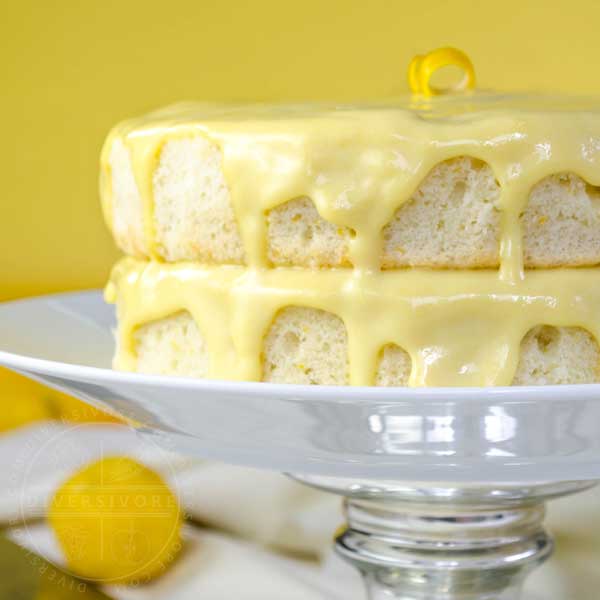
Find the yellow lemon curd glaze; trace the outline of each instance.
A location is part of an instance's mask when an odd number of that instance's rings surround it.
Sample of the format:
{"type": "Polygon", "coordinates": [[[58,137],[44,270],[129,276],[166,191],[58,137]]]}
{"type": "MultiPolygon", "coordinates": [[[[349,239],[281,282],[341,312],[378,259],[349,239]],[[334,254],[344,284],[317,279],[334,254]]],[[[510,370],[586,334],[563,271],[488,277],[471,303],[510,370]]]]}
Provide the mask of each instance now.
{"type": "Polygon", "coordinates": [[[150,262],[126,258],[114,268],[106,299],[117,302],[120,322],[116,368],[136,370],[134,335],[137,326],[184,309],[192,314],[206,340],[210,355],[209,378],[260,380],[263,337],[278,310],[293,304],[331,311],[343,320],[348,331],[350,384],[373,386],[378,352],[388,343],[396,343],[412,356],[411,386],[510,385],[516,368],[521,338],[536,324],[583,327],[600,340],[600,269],[588,268],[523,271],[520,218],[532,186],[548,175],[572,171],[593,185],[600,185],[600,110],[597,102],[565,98],[479,94],[354,106],[241,106],[179,105],[118,125],[110,134],[102,153],[102,198],[107,222],[112,225],[109,152],[117,137],[130,150],[135,178],[144,204],[146,244],[151,257],[150,262]],[[381,271],[382,229],[438,162],[464,155],[487,161],[502,188],[498,208],[501,212],[500,265],[499,270],[432,270],[412,268],[381,271]],[[156,252],[153,228],[153,175],[163,145],[168,139],[204,136],[221,148],[224,170],[245,251],[245,266],[210,266],[188,263],[164,264],[156,252]],[[355,231],[350,247],[351,268],[320,270],[273,267],[266,257],[266,211],[301,195],[311,197],[323,219],[355,231]]]}

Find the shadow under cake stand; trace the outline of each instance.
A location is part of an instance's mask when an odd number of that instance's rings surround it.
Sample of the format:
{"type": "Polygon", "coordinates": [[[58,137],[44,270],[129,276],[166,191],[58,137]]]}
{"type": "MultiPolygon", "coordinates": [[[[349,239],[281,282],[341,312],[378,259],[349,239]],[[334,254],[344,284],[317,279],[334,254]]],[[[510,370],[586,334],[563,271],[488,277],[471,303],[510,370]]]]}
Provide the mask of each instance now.
{"type": "Polygon", "coordinates": [[[173,449],[205,458],[285,472],[301,482],[345,497],[346,524],[335,539],[337,552],[362,572],[370,599],[435,600],[513,600],[518,598],[527,573],[551,555],[552,541],[542,525],[546,500],[586,489],[600,478],[600,385],[494,388],[456,388],[410,389],[306,386],[212,381],[122,373],[109,369],[113,346],[114,310],[103,302],[99,291],[48,296],[0,304],[0,364],[138,423],[138,431],[173,449]]]}

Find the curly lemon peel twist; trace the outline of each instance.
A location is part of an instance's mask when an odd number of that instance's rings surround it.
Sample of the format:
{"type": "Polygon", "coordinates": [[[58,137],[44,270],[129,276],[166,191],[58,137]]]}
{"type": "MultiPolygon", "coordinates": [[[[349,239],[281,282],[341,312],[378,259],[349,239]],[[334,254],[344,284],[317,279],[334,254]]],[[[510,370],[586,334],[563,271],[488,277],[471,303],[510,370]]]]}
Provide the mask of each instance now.
{"type": "Polygon", "coordinates": [[[424,55],[416,55],[410,63],[408,73],[408,80],[411,91],[415,94],[425,96],[431,96],[469,91],[475,89],[475,71],[472,63],[465,53],[455,48],[443,47],[432,51],[424,55]],[[445,88],[437,87],[431,84],[432,75],[440,69],[449,66],[460,68],[464,73],[463,78],[455,85],[445,88]]]}

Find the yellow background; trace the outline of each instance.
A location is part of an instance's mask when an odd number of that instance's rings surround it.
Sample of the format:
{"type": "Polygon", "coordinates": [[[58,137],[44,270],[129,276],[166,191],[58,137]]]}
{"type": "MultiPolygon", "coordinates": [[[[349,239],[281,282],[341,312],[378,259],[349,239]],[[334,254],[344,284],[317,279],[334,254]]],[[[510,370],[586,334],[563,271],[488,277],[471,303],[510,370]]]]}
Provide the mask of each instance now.
{"type": "Polygon", "coordinates": [[[443,45],[456,45],[473,58],[481,88],[535,89],[600,93],[600,1],[510,0],[329,1],[301,0],[206,1],[192,0],[3,0],[0,15],[0,91],[2,138],[0,145],[0,299],[58,290],[101,286],[117,254],[105,230],[98,206],[97,181],[98,153],[107,130],[118,120],[181,99],[240,99],[269,100],[384,97],[406,92],[406,66],[413,55],[443,45]]]}

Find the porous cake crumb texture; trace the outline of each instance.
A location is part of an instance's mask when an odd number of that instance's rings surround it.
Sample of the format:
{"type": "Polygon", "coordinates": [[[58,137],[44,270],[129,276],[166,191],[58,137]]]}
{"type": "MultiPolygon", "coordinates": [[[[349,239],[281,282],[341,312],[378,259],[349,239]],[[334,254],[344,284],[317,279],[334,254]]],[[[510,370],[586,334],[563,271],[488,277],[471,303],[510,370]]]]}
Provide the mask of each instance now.
{"type": "Polygon", "coordinates": [[[143,325],[136,330],[134,336],[137,358],[137,372],[152,374],[185,376],[201,378],[206,377],[208,371],[209,359],[208,349],[196,323],[187,311],[183,311],[174,315],[143,325]]]}
{"type": "Polygon", "coordinates": [[[499,265],[499,232],[500,216],[497,205],[500,194],[500,188],[489,165],[479,160],[468,157],[461,157],[442,162],[434,167],[410,199],[397,210],[392,220],[383,230],[383,245],[382,268],[414,266],[465,268],[482,267],[493,267],[499,265]]]}
{"type": "Polygon", "coordinates": [[[302,197],[287,202],[274,208],[268,212],[268,258],[274,265],[289,266],[301,266],[312,268],[350,266],[348,255],[348,246],[352,231],[346,227],[341,227],[327,221],[321,217],[310,198],[302,197]]]}
{"type": "Polygon", "coordinates": [[[143,204],[134,178],[130,153],[121,140],[117,139],[112,146],[109,157],[110,173],[110,186],[112,190],[112,199],[113,203],[110,211],[113,216],[112,230],[117,245],[127,254],[141,258],[146,256],[148,252],[145,241],[144,232],[143,204]]]}
{"type": "Polygon", "coordinates": [[[305,384],[344,385],[348,383],[347,333],[343,321],[337,316],[321,310],[294,306],[281,310],[275,318],[264,340],[263,373],[263,380],[271,382],[305,384]]]}
{"type": "Polygon", "coordinates": [[[545,325],[541,325],[530,330],[521,342],[520,358],[515,376],[512,385],[541,385],[591,383],[600,381],[600,349],[597,342],[589,332],[577,327],[553,327],[545,325]]]}
{"type": "Polygon", "coordinates": [[[375,385],[380,386],[407,386],[411,371],[412,363],[410,356],[405,350],[394,344],[388,344],[382,350],[378,360],[375,385]]]}
{"type": "Polygon", "coordinates": [[[202,137],[167,141],[163,147],[153,180],[155,205],[154,214],[156,242],[159,254],[168,261],[194,260],[211,263],[243,263],[244,253],[236,219],[231,204],[229,190],[223,174],[221,152],[217,146],[202,137]]]}
{"type": "Polygon", "coordinates": [[[521,218],[524,242],[524,261],[526,266],[545,267],[594,265],[600,263],[600,188],[592,186],[573,173],[566,173],[547,177],[534,186],[530,194],[528,204],[521,218]]]}

